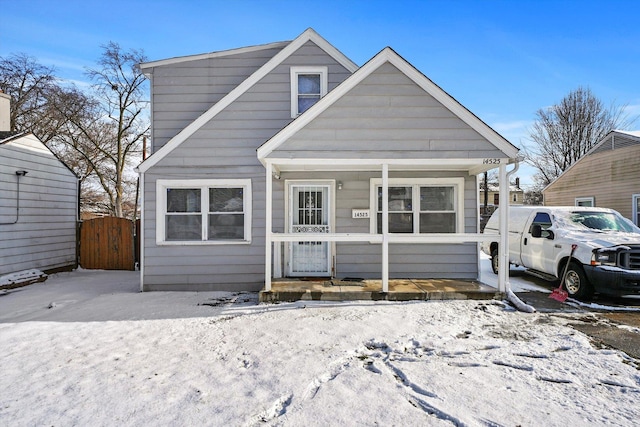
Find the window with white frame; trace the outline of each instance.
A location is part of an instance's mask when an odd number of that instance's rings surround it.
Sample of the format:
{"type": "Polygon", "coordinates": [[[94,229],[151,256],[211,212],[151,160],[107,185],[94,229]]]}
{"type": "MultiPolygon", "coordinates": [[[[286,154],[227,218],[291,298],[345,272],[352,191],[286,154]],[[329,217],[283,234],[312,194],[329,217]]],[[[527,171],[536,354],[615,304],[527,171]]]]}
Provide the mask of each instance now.
{"type": "Polygon", "coordinates": [[[251,182],[248,178],[239,180],[157,180],[157,227],[156,231],[157,241],[164,244],[179,243],[207,244],[228,243],[242,243],[251,241],[251,182]]]}
{"type": "MultiPolygon", "coordinates": [[[[430,233],[451,233],[462,232],[463,226],[463,197],[464,179],[460,178],[422,179],[389,179],[388,195],[389,209],[389,233],[411,233],[415,234],[430,233]]],[[[374,201],[376,210],[374,230],[378,233],[382,233],[382,187],[380,179],[372,179],[372,188],[375,194],[374,201]]]]}
{"type": "Polygon", "coordinates": [[[327,93],[328,79],[328,74],[327,67],[291,67],[291,116],[294,118],[301,114],[313,105],[327,93]]]}
{"type": "Polygon", "coordinates": [[[640,194],[636,194],[632,195],[632,197],[633,202],[632,209],[632,213],[633,221],[635,225],[640,226],[640,194]]]}
{"type": "Polygon", "coordinates": [[[579,198],[575,198],[575,206],[595,207],[594,197],[581,197],[579,198]]]}

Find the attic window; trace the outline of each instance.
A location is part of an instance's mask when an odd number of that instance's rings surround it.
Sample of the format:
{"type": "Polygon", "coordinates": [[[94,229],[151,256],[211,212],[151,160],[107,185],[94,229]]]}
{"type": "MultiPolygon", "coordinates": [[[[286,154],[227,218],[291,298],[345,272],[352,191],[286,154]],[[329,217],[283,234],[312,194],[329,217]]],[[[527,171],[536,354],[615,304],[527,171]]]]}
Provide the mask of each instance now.
{"type": "Polygon", "coordinates": [[[327,67],[291,67],[291,116],[294,118],[301,114],[313,105],[327,93],[327,84],[328,74],[327,67]]]}

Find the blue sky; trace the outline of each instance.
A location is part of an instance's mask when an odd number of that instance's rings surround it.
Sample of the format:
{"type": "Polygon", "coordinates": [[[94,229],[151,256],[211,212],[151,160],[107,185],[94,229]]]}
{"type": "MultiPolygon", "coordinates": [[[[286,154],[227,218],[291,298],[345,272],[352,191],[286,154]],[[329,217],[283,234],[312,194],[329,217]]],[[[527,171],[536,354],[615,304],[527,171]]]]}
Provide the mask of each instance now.
{"type": "MultiPolygon", "coordinates": [[[[143,49],[149,61],[293,39],[310,26],[360,66],[386,46],[390,46],[451,95],[518,147],[529,145],[528,132],[538,109],[556,103],[577,86],[588,86],[605,104],[628,105],[629,114],[640,115],[640,2],[633,0],[570,0],[510,1],[500,0],[348,1],[262,1],[80,0],[0,0],[0,57],[23,51],[46,65],[55,66],[60,77],[83,82],[85,68],[94,66],[101,53],[101,45],[113,40],[125,48],[143,49]]],[[[531,169],[524,167],[520,172],[522,184],[530,184],[531,169]]]]}

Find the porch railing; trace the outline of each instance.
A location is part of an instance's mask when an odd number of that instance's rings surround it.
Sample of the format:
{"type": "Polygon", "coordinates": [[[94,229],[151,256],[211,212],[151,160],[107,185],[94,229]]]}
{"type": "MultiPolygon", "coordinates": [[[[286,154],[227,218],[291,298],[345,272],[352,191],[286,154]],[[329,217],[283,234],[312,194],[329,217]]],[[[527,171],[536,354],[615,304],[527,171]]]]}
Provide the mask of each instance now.
{"type": "MultiPolygon", "coordinates": [[[[364,242],[372,244],[385,244],[383,234],[359,233],[271,233],[270,238],[273,245],[273,259],[274,267],[281,265],[282,261],[281,242],[364,242]]],[[[481,243],[495,237],[480,233],[441,233],[419,234],[388,234],[386,244],[448,244],[481,243]]],[[[274,277],[278,277],[281,273],[278,267],[273,269],[274,277]]],[[[271,286],[270,276],[265,285],[266,290],[270,291],[271,286]]],[[[383,265],[388,265],[388,258],[380,260],[383,265]]],[[[383,282],[383,291],[385,291],[383,282]]]]}

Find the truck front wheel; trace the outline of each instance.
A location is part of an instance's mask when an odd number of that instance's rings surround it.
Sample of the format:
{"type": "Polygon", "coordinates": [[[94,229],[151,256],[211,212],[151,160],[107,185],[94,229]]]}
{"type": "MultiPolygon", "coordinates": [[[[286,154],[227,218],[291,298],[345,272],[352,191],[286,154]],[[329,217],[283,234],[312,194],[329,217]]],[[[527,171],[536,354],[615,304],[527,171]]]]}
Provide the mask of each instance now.
{"type": "Polygon", "coordinates": [[[580,300],[589,299],[593,293],[591,285],[588,281],[584,272],[580,264],[572,260],[569,264],[563,284],[569,295],[580,300]]]}
{"type": "Polygon", "coordinates": [[[491,264],[492,270],[494,274],[498,274],[499,272],[499,263],[498,250],[499,249],[495,248],[491,250],[491,264]]]}

